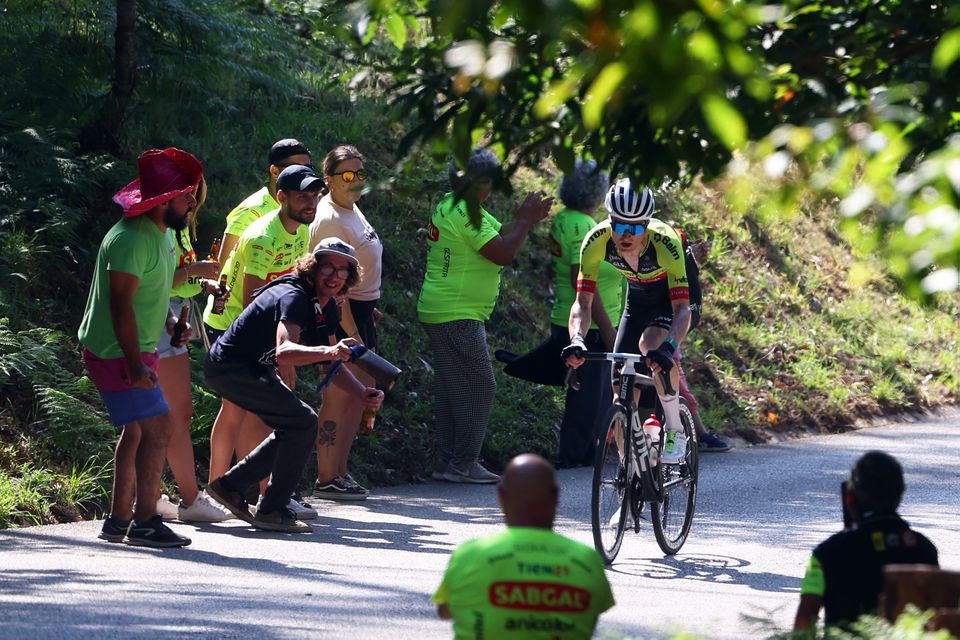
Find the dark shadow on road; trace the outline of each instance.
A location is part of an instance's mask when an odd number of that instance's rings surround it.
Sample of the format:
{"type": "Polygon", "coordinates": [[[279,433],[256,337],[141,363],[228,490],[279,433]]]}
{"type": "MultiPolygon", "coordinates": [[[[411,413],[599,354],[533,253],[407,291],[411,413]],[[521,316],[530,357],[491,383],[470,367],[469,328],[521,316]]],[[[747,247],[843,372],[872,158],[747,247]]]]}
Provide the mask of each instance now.
{"type": "Polygon", "coordinates": [[[799,593],[799,582],[796,577],[766,572],[752,572],[746,569],[751,565],[750,561],[729,556],[715,555],[686,555],[682,555],[645,559],[629,559],[615,562],[609,571],[643,578],[671,580],[679,578],[710,582],[744,585],[759,591],[778,593],[799,593]]]}

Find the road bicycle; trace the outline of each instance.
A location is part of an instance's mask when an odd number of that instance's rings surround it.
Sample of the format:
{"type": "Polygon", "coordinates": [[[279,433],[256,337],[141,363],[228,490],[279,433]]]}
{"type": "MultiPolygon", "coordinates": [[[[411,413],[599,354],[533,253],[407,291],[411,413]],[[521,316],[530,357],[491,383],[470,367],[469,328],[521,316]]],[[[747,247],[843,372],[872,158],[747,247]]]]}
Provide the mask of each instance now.
{"type": "MultiPolygon", "coordinates": [[[[691,411],[685,400],[679,396],[681,421],[687,441],[686,456],[679,464],[663,464],[659,461],[666,433],[661,433],[658,443],[649,442],[642,425],[644,419],[652,414],[664,425],[663,412],[655,393],[650,393],[654,384],[652,377],[636,370],[638,365],[646,372],[645,357],[638,354],[594,352],[581,352],[585,360],[604,360],[613,362],[619,382],[618,397],[605,414],[597,443],[592,484],[591,515],[594,544],[606,563],[611,565],[620,550],[629,513],[634,531],[639,534],[641,512],[644,503],[648,503],[654,532],[659,547],[667,555],[676,554],[686,541],[694,516],[697,492],[698,468],[698,445],[691,411]],[[641,406],[636,405],[633,390],[636,386],[649,392],[641,394],[641,406]]],[[[669,394],[673,392],[666,374],[660,378],[669,394]]],[[[570,386],[577,386],[573,377],[570,386]]]]}

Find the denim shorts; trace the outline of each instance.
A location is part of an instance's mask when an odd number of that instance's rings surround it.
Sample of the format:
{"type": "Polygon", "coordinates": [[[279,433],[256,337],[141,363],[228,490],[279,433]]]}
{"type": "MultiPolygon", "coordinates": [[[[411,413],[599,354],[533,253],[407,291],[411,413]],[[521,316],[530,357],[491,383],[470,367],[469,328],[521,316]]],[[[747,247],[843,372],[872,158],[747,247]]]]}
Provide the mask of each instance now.
{"type": "MultiPolygon", "coordinates": [[[[83,354],[85,367],[92,381],[99,392],[107,408],[111,422],[115,425],[120,426],[169,413],[169,408],[159,384],[150,389],[135,388],[129,384],[130,374],[125,358],[101,359],[84,347],[83,354]]],[[[156,371],[160,357],[155,353],[141,353],[145,365],[156,371]]]]}

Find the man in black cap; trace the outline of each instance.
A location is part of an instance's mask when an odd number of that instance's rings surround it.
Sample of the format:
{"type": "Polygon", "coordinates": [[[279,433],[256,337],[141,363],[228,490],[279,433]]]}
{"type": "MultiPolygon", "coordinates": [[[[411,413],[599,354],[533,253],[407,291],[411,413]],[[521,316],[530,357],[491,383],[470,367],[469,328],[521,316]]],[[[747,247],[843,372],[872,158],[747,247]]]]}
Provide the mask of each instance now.
{"type": "MultiPolygon", "coordinates": [[[[335,341],[339,315],[335,297],[343,294],[359,281],[359,270],[354,248],[338,238],[327,238],[320,241],[314,251],[297,260],[293,272],[272,281],[257,291],[252,301],[212,347],[203,366],[208,384],[226,399],[263,420],[273,431],[257,448],[224,475],[209,484],[208,493],[238,517],[261,529],[285,532],[311,532],[310,526],[300,521],[288,506],[289,497],[297,485],[312,450],[317,428],[317,415],[309,405],[301,401],[277,373],[277,368],[290,368],[322,362],[349,361],[352,346],[360,343],[351,338],[335,341]],[[242,492],[246,487],[271,476],[254,518],[242,492]]],[[[344,367],[331,368],[332,383],[353,395],[375,412],[382,404],[383,392],[363,385],[344,367]]]]}
{"type": "Polygon", "coordinates": [[[876,612],[879,595],[883,587],[883,566],[890,564],[926,564],[938,566],[937,549],[926,537],[910,528],[897,512],[905,488],[902,469],[896,459],[882,451],[869,451],[854,464],[849,480],[844,483],[842,495],[846,529],[832,536],[815,548],[809,562],[801,588],[801,598],[794,624],[795,630],[814,629],[821,606],[825,611],[825,621],[828,626],[844,625],[855,621],[860,615],[876,612]]]}
{"type": "MultiPolygon", "coordinates": [[[[296,259],[309,252],[309,225],[314,219],[318,202],[326,183],[308,165],[291,165],[279,173],[276,184],[279,208],[254,221],[243,233],[239,242],[223,267],[231,293],[220,315],[208,313],[204,321],[218,330],[214,335],[221,335],[251,302],[254,292],[273,280],[293,270],[296,259]]],[[[270,432],[269,428],[251,414],[225,398],[212,430],[209,482],[229,470],[234,451],[238,460],[252,451],[270,432]]],[[[314,510],[291,499],[289,506],[297,511],[300,518],[317,517],[314,510]]]]}

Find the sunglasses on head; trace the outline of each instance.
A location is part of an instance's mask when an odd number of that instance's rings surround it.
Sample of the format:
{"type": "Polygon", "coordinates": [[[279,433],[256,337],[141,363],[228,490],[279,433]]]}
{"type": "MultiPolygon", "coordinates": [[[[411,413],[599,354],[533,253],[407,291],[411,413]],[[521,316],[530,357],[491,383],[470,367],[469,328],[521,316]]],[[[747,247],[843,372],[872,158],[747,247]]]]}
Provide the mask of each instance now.
{"type": "Polygon", "coordinates": [[[350,276],[350,271],[349,267],[337,267],[329,263],[325,263],[318,266],[319,273],[324,277],[328,277],[336,273],[339,278],[346,279],[350,276]]]}
{"type": "Polygon", "coordinates": [[[365,181],[367,174],[364,169],[354,171],[349,170],[331,174],[335,176],[339,176],[347,183],[351,183],[357,179],[365,181]]]}
{"type": "Polygon", "coordinates": [[[646,225],[641,223],[632,224],[613,221],[611,221],[613,233],[618,234],[622,234],[629,232],[635,236],[642,234],[645,231],[646,225]]]}

